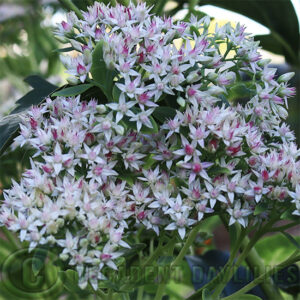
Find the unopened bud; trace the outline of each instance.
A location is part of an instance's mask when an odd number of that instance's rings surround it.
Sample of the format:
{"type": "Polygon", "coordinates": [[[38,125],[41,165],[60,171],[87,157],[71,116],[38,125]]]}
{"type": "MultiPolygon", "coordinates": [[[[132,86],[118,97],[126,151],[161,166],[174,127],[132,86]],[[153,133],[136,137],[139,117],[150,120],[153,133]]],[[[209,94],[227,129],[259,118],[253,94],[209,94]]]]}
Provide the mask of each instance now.
{"type": "Polygon", "coordinates": [[[61,43],[64,44],[69,43],[69,39],[66,38],[61,36],[55,36],[55,39],[61,43]]]}
{"type": "Polygon", "coordinates": [[[224,91],[221,87],[214,85],[212,86],[208,89],[209,94],[212,95],[219,95],[223,93],[224,93],[224,91]]]}
{"type": "Polygon", "coordinates": [[[98,104],[96,108],[98,113],[102,114],[106,112],[106,108],[105,105],[101,104],[99,106],[98,104]]]}
{"type": "Polygon", "coordinates": [[[90,64],[92,61],[92,55],[90,50],[89,49],[85,49],[83,53],[83,60],[86,65],[90,64]]]}
{"type": "Polygon", "coordinates": [[[288,72],[290,73],[286,73],[282,75],[278,78],[278,81],[279,83],[284,82],[288,82],[293,76],[294,78],[295,73],[293,72],[288,72]]]}
{"type": "Polygon", "coordinates": [[[80,82],[78,78],[74,76],[70,76],[66,79],[67,81],[70,85],[75,85],[79,83],[80,82]]]}
{"type": "Polygon", "coordinates": [[[259,60],[257,64],[261,67],[263,67],[267,65],[271,62],[271,59],[263,59],[259,60]]]}
{"type": "Polygon", "coordinates": [[[77,41],[73,39],[70,39],[70,43],[72,44],[73,48],[77,49],[76,50],[81,52],[82,50],[81,44],[77,41]]]}
{"type": "Polygon", "coordinates": [[[183,97],[179,97],[177,98],[177,102],[181,107],[185,107],[186,103],[185,99],[181,98],[183,97]]]}
{"type": "Polygon", "coordinates": [[[212,62],[213,61],[213,57],[207,56],[200,56],[198,59],[198,61],[202,64],[208,64],[212,62]]]}
{"type": "Polygon", "coordinates": [[[50,244],[54,244],[56,242],[54,237],[51,235],[47,237],[47,242],[50,244]]]}
{"type": "Polygon", "coordinates": [[[124,133],[124,127],[120,125],[117,125],[115,128],[116,133],[119,135],[123,135],[124,133]]]}
{"type": "Polygon", "coordinates": [[[88,239],[84,238],[80,240],[80,246],[84,248],[85,247],[86,247],[89,243],[88,239]]]}
{"type": "Polygon", "coordinates": [[[93,258],[92,264],[96,266],[100,264],[101,262],[101,260],[96,258],[94,260],[93,258]]]}
{"type": "Polygon", "coordinates": [[[214,81],[218,78],[218,74],[213,72],[209,72],[207,75],[207,77],[210,81],[214,81]]]}
{"type": "Polygon", "coordinates": [[[201,77],[200,76],[197,71],[193,71],[195,72],[192,72],[188,75],[186,80],[187,80],[188,83],[193,83],[199,81],[201,77]]]}
{"type": "Polygon", "coordinates": [[[57,225],[60,227],[62,227],[64,224],[65,223],[63,219],[62,218],[58,218],[56,221],[57,225]]]}
{"type": "Polygon", "coordinates": [[[59,256],[59,257],[62,261],[66,261],[67,260],[69,256],[67,254],[61,253],[59,256]]]}
{"type": "Polygon", "coordinates": [[[276,107],[278,108],[278,112],[279,116],[283,119],[286,119],[288,117],[288,113],[287,111],[283,106],[279,105],[276,107]]]}

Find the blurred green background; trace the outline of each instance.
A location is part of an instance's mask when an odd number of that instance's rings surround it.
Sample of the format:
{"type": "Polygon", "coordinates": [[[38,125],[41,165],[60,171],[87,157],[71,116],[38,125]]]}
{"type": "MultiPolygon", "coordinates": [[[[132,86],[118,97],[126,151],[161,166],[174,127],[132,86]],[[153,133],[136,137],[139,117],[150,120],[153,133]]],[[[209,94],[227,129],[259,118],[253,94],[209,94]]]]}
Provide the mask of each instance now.
{"type": "MultiPolygon", "coordinates": [[[[14,108],[16,100],[31,89],[23,80],[29,75],[38,74],[57,86],[64,84],[66,77],[62,66],[59,61],[57,49],[61,47],[52,34],[55,24],[63,20],[65,11],[64,1],[52,0],[5,0],[0,3],[0,119],[7,114],[14,108]]],[[[289,115],[288,122],[296,134],[298,146],[300,142],[300,41],[299,28],[300,0],[194,0],[186,1],[148,0],[148,5],[154,5],[153,11],[161,15],[174,16],[174,18],[184,20],[189,18],[192,13],[200,18],[206,14],[213,18],[213,24],[218,21],[221,25],[228,21],[235,23],[240,22],[247,26],[247,31],[253,33],[257,40],[261,41],[263,57],[272,59],[272,66],[278,68],[278,74],[294,71],[296,75],[291,82],[291,86],[295,86],[297,90],[296,96],[289,101],[289,115]]],[[[18,179],[28,163],[31,152],[18,149],[7,153],[0,157],[0,200],[1,198],[1,190],[10,186],[12,178],[18,179]]],[[[281,237],[273,237],[260,242],[258,250],[266,262],[275,259],[282,260],[288,255],[291,246],[286,243],[281,237]],[[271,242],[274,253],[266,251],[271,242]]],[[[220,249],[228,249],[228,237],[224,239],[224,232],[219,230],[219,221],[215,220],[209,226],[208,231],[214,234],[213,245],[220,249]]],[[[167,286],[171,290],[178,289],[182,295],[188,293],[190,288],[184,286],[178,287],[172,282],[167,286]]],[[[91,4],[92,0],[76,0],[72,2],[82,9],[91,4]]],[[[13,248],[10,243],[4,251],[0,246],[0,264],[6,256],[13,248]]],[[[7,240],[12,237],[7,236],[7,232],[0,233],[7,240]]],[[[0,298],[7,299],[2,293],[0,284],[0,298]]],[[[299,230],[294,230],[293,235],[300,235],[299,230]]],[[[286,299],[292,299],[291,297],[286,295],[286,299]]],[[[70,299],[77,299],[74,295],[70,299]]],[[[2,245],[6,242],[1,241],[2,245]]]]}

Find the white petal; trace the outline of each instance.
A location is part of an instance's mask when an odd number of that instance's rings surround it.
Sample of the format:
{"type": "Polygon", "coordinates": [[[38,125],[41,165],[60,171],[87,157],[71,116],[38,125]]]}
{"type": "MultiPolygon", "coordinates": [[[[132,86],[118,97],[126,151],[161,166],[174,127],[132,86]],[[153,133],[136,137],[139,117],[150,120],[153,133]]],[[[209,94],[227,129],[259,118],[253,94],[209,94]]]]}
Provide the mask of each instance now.
{"type": "Polygon", "coordinates": [[[181,239],[185,239],[184,238],[186,231],[185,227],[181,228],[178,228],[178,232],[181,238],[181,239]]]}

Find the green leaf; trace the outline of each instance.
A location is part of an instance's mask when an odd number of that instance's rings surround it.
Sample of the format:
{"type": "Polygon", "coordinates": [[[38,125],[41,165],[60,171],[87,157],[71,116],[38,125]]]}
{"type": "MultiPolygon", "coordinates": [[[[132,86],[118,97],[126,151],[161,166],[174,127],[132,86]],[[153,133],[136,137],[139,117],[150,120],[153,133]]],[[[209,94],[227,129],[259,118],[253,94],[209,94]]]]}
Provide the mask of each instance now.
{"type": "Polygon", "coordinates": [[[57,89],[57,87],[48,82],[39,76],[34,75],[26,78],[24,81],[33,87],[34,89],[30,91],[16,102],[17,106],[11,113],[10,115],[3,118],[0,122],[0,155],[2,155],[12,142],[17,133],[21,119],[18,113],[24,112],[28,109],[33,105],[37,105],[41,103],[47,96],[57,89]]]}
{"type": "Polygon", "coordinates": [[[285,220],[298,221],[299,219],[299,217],[295,215],[293,215],[293,213],[294,209],[292,208],[288,209],[280,216],[280,219],[285,220]]]}
{"type": "Polygon", "coordinates": [[[120,99],[121,92],[117,86],[115,85],[114,85],[112,93],[114,103],[115,102],[119,102],[119,97],[120,99]]]}
{"type": "Polygon", "coordinates": [[[254,215],[258,215],[266,211],[268,207],[269,206],[265,203],[261,202],[257,205],[256,206],[254,211],[254,215]]]}
{"type": "MultiPolygon", "coordinates": [[[[256,249],[259,255],[264,261],[265,265],[275,265],[282,261],[286,259],[295,251],[295,247],[292,243],[288,243],[285,236],[280,233],[278,233],[271,236],[265,237],[259,240],[255,246],[256,249]]],[[[294,239],[300,244],[300,236],[295,236],[294,239]]]]}
{"type": "Polygon", "coordinates": [[[230,88],[228,94],[228,99],[229,101],[233,101],[239,99],[250,98],[252,93],[250,89],[248,89],[244,83],[237,83],[237,84],[230,88]]]}
{"type": "Polygon", "coordinates": [[[32,105],[36,105],[40,104],[43,100],[55,90],[58,88],[54,85],[48,82],[42,78],[36,75],[32,75],[32,76],[27,77],[24,81],[34,88],[34,89],[30,91],[16,102],[17,106],[10,114],[14,114],[22,112],[26,110],[32,106],[32,105]]]}
{"type": "Polygon", "coordinates": [[[183,20],[184,22],[188,22],[190,21],[190,17],[193,15],[197,17],[198,21],[199,20],[206,16],[207,14],[204,13],[204,12],[196,10],[191,10],[193,11],[189,11],[186,16],[185,16],[183,20]]]}
{"type": "Polygon", "coordinates": [[[157,161],[152,158],[154,156],[153,154],[149,154],[145,161],[145,164],[143,165],[143,169],[147,170],[151,168],[152,166],[152,165],[157,161]]]}
{"type": "Polygon", "coordinates": [[[214,175],[223,174],[227,174],[227,175],[231,174],[231,173],[230,169],[224,167],[216,166],[212,166],[214,167],[210,168],[208,172],[210,172],[208,173],[214,175]]]}
{"type": "Polygon", "coordinates": [[[235,245],[239,234],[237,228],[235,224],[232,224],[232,225],[228,227],[229,234],[230,240],[230,246],[231,250],[233,249],[235,245]]]}
{"type": "Polygon", "coordinates": [[[12,142],[13,140],[17,135],[17,130],[18,130],[21,119],[18,115],[11,115],[4,117],[0,122],[0,155],[2,155],[12,142]]]}
{"type": "Polygon", "coordinates": [[[119,174],[119,178],[124,181],[125,181],[131,186],[133,185],[136,178],[135,176],[130,174],[131,175],[119,174]]]}
{"type": "MultiPolygon", "coordinates": [[[[150,128],[143,125],[141,128],[140,132],[144,133],[145,134],[151,134],[158,133],[158,126],[156,122],[152,116],[149,116],[149,118],[153,127],[154,128],[150,128]]],[[[137,127],[136,122],[129,121],[129,118],[126,116],[124,116],[120,123],[121,124],[127,128],[134,129],[132,130],[137,130],[137,127]]]]}
{"type": "Polygon", "coordinates": [[[227,98],[223,95],[222,94],[218,96],[220,97],[218,98],[221,98],[221,102],[218,103],[220,107],[223,105],[225,105],[226,108],[230,106],[230,105],[227,98]]]}
{"type": "Polygon", "coordinates": [[[282,234],[293,244],[296,248],[300,249],[300,245],[292,235],[291,235],[287,232],[281,231],[282,234]]]}
{"type": "Polygon", "coordinates": [[[133,245],[132,245],[130,249],[127,249],[123,250],[123,257],[126,257],[127,258],[135,255],[140,251],[144,249],[147,245],[144,243],[138,243],[133,245]]]}
{"type": "Polygon", "coordinates": [[[176,110],[174,108],[163,106],[159,106],[154,110],[153,115],[156,119],[162,123],[166,122],[168,119],[172,119],[174,118],[176,114],[176,110]]]}
{"type": "Polygon", "coordinates": [[[109,70],[106,65],[106,64],[103,58],[103,48],[105,44],[106,43],[102,40],[98,42],[92,55],[92,62],[91,73],[96,85],[100,87],[106,96],[108,100],[112,100],[112,92],[114,83],[113,80],[116,75],[117,74],[115,70],[109,70]]]}
{"type": "Polygon", "coordinates": [[[190,26],[190,30],[191,34],[195,33],[198,38],[200,35],[199,28],[198,30],[195,26],[191,25],[193,26],[190,26]]]}
{"type": "Polygon", "coordinates": [[[78,85],[70,87],[65,88],[58,91],[52,94],[52,96],[56,97],[57,96],[61,96],[66,97],[75,96],[83,93],[92,87],[93,87],[93,84],[80,84],[82,85],[78,85]]]}
{"type": "Polygon", "coordinates": [[[65,47],[67,48],[56,49],[52,51],[55,52],[70,52],[76,49],[72,47],[65,47]]]}
{"type": "Polygon", "coordinates": [[[256,41],[260,41],[260,45],[266,50],[279,55],[284,55],[284,49],[280,43],[279,45],[271,34],[267,34],[265,35],[257,35],[254,37],[256,41]]]}

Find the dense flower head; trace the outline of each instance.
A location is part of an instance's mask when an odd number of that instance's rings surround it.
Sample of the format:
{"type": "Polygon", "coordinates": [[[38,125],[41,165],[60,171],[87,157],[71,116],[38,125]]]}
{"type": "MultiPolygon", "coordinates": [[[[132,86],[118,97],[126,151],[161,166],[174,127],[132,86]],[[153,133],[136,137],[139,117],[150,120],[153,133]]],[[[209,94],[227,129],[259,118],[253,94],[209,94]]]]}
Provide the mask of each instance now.
{"type": "Polygon", "coordinates": [[[164,230],[176,233],[183,239],[194,224],[214,214],[226,215],[230,226],[236,221],[245,227],[250,223],[261,222],[275,210],[291,206],[293,215],[300,215],[300,150],[296,147],[294,134],[284,122],[287,115],[287,100],[295,91],[288,86],[289,74],[276,79],[276,70],[269,67],[268,62],[260,58],[258,45],[242,26],[227,24],[210,33],[208,17],[198,20],[194,16],[186,23],[149,15],[150,10],[144,4],[110,7],[97,2],[84,13],[82,21],[71,12],[56,33],[78,51],[77,56],[63,56],[62,61],[71,75],[70,83],[94,82],[91,74],[92,56],[96,43],[103,40],[103,58],[108,69],[115,70],[114,86],[117,90],[118,99],[86,99],[82,96],[48,98],[38,107],[33,107],[24,117],[16,143],[37,149],[31,161],[31,168],[24,173],[20,183],[13,182],[13,187],[4,193],[5,200],[1,208],[0,222],[11,230],[20,234],[20,240],[30,241],[30,248],[45,244],[62,247],[60,258],[75,266],[80,276],[80,287],[86,287],[88,280],[96,290],[98,280],[104,278],[102,271],[106,268],[117,269],[117,264],[125,249],[130,247],[130,238],[140,226],[159,234],[164,230]],[[243,83],[240,78],[245,74],[251,79],[243,83]],[[256,207],[264,206],[264,213],[260,214],[256,207]],[[226,46],[223,52],[221,45],[226,46]]]}

